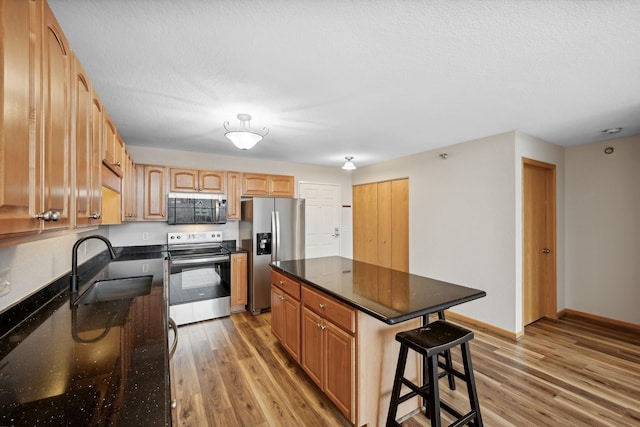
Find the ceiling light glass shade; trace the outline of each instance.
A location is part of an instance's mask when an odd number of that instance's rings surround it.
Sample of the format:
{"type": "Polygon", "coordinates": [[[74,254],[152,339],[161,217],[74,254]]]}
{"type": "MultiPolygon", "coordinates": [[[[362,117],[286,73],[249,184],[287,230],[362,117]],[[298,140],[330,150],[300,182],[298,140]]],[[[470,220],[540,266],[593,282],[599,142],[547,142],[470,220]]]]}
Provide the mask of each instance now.
{"type": "Polygon", "coordinates": [[[346,161],[342,167],[342,169],[347,170],[355,170],[356,168],[355,164],[352,161],[353,157],[345,157],[346,161]]]}
{"type": "Polygon", "coordinates": [[[248,150],[252,148],[268,134],[269,131],[265,126],[262,133],[252,130],[250,126],[251,115],[247,114],[238,114],[237,117],[240,122],[240,126],[237,128],[230,127],[228,121],[225,121],[223,125],[226,130],[225,136],[235,144],[239,148],[243,150],[248,150]]]}

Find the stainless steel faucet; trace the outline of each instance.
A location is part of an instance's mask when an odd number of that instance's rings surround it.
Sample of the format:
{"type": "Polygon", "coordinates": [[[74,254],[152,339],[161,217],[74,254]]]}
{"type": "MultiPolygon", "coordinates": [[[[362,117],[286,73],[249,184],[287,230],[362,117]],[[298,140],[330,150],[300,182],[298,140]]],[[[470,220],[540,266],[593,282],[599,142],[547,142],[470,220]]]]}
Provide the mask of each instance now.
{"type": "Polygon", "coordinates": [[[110,241],[105,237],[101,235],[91,235],[79,239],[75,243],[72,249],[72,267],[70,283],[70,291],[72,295],[78,292],[77,253],[80,245],[87,240],[92,239],[98,239],[104,241],[109,251],[112,260],[116,258],[116,254],[110,241]]]}

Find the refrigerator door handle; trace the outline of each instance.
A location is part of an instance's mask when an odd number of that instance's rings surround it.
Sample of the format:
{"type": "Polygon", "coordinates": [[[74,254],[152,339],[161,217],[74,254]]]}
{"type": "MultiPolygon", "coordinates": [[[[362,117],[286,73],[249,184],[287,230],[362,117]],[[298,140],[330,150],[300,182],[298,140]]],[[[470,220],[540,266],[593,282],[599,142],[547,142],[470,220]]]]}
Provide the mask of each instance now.
{"type": "Polygon", "coordinates": [[[276,212],[272,210],[271,215],[271,241],[272,245],[271,250],[271,262],[273,262],[277,260],[276,253],[277,250],[276,245],[277,231],[276,224],[276,215],[275,217],[276,212]]]}
{"type": "Polygon", "coordinates": [[[280,260],[280,247],[281,243],[280,232],[280,226],[279,211],[275,211],[275,260],[278,261],[280,260]]]}

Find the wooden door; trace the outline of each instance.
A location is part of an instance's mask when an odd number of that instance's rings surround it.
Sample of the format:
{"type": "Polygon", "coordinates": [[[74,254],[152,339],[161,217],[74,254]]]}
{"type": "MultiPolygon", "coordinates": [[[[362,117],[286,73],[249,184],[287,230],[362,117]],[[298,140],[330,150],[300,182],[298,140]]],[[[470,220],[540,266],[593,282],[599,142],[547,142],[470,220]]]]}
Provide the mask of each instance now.
{"type": "Polygon", "coordinates": [[[283,303],[284,299],[284,293],[279,287],[271,286],[271,329],[272,333],[278,340],[278,341],[282,342],[284,338],[284,307],[283,303]]]}
{"type": "Polygon", "coordinates": [[[557,318],[556,303],[555,216],[555,166],[549,164],[528,159],[523,159],[523,298],[523,324],[527,325],[543,317],[557,318]]]}
{"type": "Polygon", "coordinates": [[[102,169],[102,154],[104,135],[104,121],[102,104],[94,88],[92,90],[91,119],[91,144],[92,156],[91,169],[92,189],[91,196],[92,216],[97,216],[99,219],[91,219],[95,223],[100,223],[102,215],[102,183],[101,179],[102,169]]]}
{"type": "Polygon", "coordinates": [[[284,346],[294,358],[298,363],[300,359],[300,315],[301,305],[299,301],[298,301],[290,295],[284,294],[285,298],[283,302],[284,312],[284,340],[282,343],[284,346]]]}
{"type": "Polygon", "coordinates": [[[331,256],[340,256],[341,207],[340,192],[340,185],[330,184],[300,183],[299,188],[299,197],[305,199],[305,253],[307,258],[331,256]]]}
{"type": "Polygon", "coordinates": [[[231,271],[231,305],[234,306],[247,304],[247,295],[248,291],[247,282],[247,253],[237,253],[231,255],[231,260],[232,264],[231,271]]]}
{"type": "Polygon", "coordinates": [[[289,176],[272,175],[268,177],[268,181],[269,195],[275,197],[293,197],[294,193],[294,176],[289,176]]]}
{"type": "Polygon", "coordinates": [[[74,139],[72,146],[74,147],[75,177],[75,207],[74,211],[76,228],[91,225],[92,195],[92,153],[91,118],[92,90],[88,79],[77,58],[73,55],[73,113],[72,128],[74,139]]]}
{"type": "Polygon", "coordinates": [[[39,67],[39,54],[41,29],[36,20],[36,3],[24,1],[0,1],[0,77],[0,91],[3,96],[3,106],[0,111],[0,235],[35,233],[40,230],[40,222],[33,217],[40,211],[40,198],[36,197],[36,170],[41,169],[39,152],[41,146],[35,143],[38,136],[34,130],[40,126],[41,112],[36,106],[39,101],[35,83],[39,76],[36,71],[39,67]]]}
{"type": "Polygon", "coordinates": [[[378,234],[377,243],[377,265],[391,269],[392,253],[392,211],[394,208],[392,205],[392,181],[377,183],[377,205],[376,203],[377,213],[378,234]]]}
{"type": "Polygon", "coordinates": [[[148,220],[167,220],[166,200],[167,196],[166,176],[167,172],[164,166],[144,165],[143,170],[144,187],[143,192],[143,219],[148,220]]]}
{"type": "Polygon", "coordinates": [[[354,373],[355,363],[355,338],[330,322],[324,319],[325,361],[324,391],[352,423],[355,419],[355,377],[354,373]]]}
{"type": "Polygon", "coordinates": [[[241,220],[241,174],[238,172],[227,172],[227,220],[241,220]]]}
{"type": "Polygon", "coordinates": [[[301,317],[301,353],[300,364],[310,377],[321,389],[324,376],[324,346],[322,326],[322,318],[306,307],[303,307],[301,317]]]}
{"type": "Polygon", "coordinates": [[[68,43],[48,5],[43,3],[44,30],[42,46],[42,55],[43,61],[42,68],[43,146],[43,164],[40,170],[41,174],[38,183],[40,189],[39,193],[42,198],[43,213],[51,212],[52,220],[43,220],[43,230],[49,230],[69,227],[70,221],[70,191],[71,187],[70,166],[70,117],[71,113],[70,102],[70,75],[70,51],[68,43]]]}
{"type": "Polygon", "coordinates": [[[212,171],[202,170],[198,172],[198,191],[204,192],[211,193],[223,194],[225,190],[226,186],[225,173],[224,171],[212,171]]]}
{"type": "Polygon", "coordinates": [[[378,256],[377,252],[378,248],[377,242],[378,238],[377,203],[377,184],[368,184],[353,186],[353,259],[359,261],[376,264],[378,256]]]}
{"type": "Polygon", "coordinates": [[[198,190],[198,171],[190,169],[182,169],[170,168],[170,190],[173,192],[181,192],[179,191],[193,192],[198,190]]]}
{"type": "Polygon", "coordinates": [[[398,271],[409,272],[409,179],[399,179],[391,182],[391,268],[398,271]]]}

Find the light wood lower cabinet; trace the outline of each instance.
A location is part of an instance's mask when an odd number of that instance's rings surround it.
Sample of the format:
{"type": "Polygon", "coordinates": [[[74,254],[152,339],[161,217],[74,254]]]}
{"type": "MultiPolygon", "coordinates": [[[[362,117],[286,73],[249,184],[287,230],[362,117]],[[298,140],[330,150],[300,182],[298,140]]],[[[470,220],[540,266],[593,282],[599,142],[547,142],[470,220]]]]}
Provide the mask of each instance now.
{"type": "Polygon", "coordinates": [[[300,288],[300,283],[272,270],[271,275],[271,299],[272,333],[295,360],[300,362],[300,288]]]}
{"type": "Polygon", "coordinates": [[[247,253],[233,253],[231,257],[231,306],[242,306],[247,304],[247,253]]]}
{"type": "Polygon", "coordinates": [[[300,362],[301,366],[324,392],[338,407],[350,422],[355,422],[355,396],[356,338],[356,310],[312,289],[303,284],[301,296],[303,306],[302,313],[302,323],[301,340],[302,350],[300,362]]]}
{"type": "MultiPolygon", "coordinates": [[[[422,320],[416,319],[393,325],[389,325],[330,296],[321,291],[272,269],[272,304],[271,313],[272,333],[295,359],[310,377],[336,405],[348,420],[355,426],[367,426],[385,425],[399,349],[395,336],[398,332],[418,327],[422,320]],[[299,337],[298,345],[299,351],[295,352],[296,342],[293,337],[299,337]],[[295,299],[291,294],[300,296],[295,299]]],[[[408,360],[405,376],[416,382],[421,368],[420,358],[413,352],[408,360]]],[[[412,398],[400,405],[398,411],[399,418],[419,408],[418,398],[412,398]]]]}

